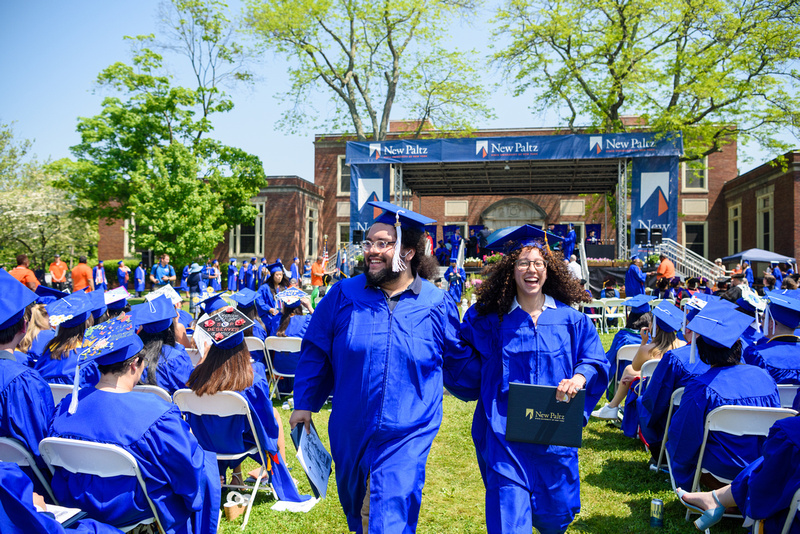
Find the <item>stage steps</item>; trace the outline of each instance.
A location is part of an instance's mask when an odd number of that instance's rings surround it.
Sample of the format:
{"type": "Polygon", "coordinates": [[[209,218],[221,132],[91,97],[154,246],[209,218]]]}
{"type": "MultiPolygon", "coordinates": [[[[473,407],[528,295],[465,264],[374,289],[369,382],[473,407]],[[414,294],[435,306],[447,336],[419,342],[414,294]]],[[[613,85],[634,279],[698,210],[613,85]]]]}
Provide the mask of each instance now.
{"type": "Polygon", "coordinates": [[[669,238],[664,238],[659,246],[655,247],[655,252],[659,254],[664,254],[674,263],[677,275],[681,276],[684,281],[689,278],[697,277],[698,278],[703,277],[709,280],[713,284],[714,280],[720,275],[719,270],[713,262],[709,260],[669,238]]]}

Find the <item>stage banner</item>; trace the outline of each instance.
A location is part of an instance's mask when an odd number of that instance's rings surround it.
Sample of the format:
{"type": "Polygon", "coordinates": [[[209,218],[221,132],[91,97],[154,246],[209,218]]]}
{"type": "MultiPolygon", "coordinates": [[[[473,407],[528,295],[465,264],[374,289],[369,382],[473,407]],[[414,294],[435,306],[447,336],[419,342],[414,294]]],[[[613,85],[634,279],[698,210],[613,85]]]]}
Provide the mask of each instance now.
{"type": "Polygon", "coordinates": [[[423,163],[481,161],[585,159],[596,159],[662,156],[680,156],[683,151],[681,134],[677,132],[656,133],[579,134],[567,135],[511,137],[444,139],[397,140],[378,142],[348,142],[346,148],[346,163],[351,164],[380,163],[423,163]]]}
{"type": "Polygon", "coordinates": [[[363,164],[351,166],[350,203],[350,239],[352,243],[354,231],[360,231],[364,239],[373,220],[383,211],[366,204],[370,201],[391,201],[390,196],[391,165],[383,163],[377,164],[363,164]]]}
{"type": "Polygon", "coordinates": [[[668,157],[634,158],[632,165],[631,206],[631,254],[642,257],[646,254],[652,253],[652,249],[648,250],[644,247],[636,245],[634,238],[636,229],[645,227],[649,231],[653,228],[661,228],[663,237],[677,241],[679,170],[679,157],[668,157]]]}

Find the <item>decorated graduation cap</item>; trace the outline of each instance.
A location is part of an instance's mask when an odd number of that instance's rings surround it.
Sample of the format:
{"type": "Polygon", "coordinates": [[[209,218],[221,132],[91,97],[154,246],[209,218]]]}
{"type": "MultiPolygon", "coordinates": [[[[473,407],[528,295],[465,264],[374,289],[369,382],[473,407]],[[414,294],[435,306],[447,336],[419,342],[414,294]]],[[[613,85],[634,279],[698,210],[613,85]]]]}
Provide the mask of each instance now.
{"type": "Polygon", "coordinates": [[[286,306],[290,308],[295,308],[301,304],[301,299],[307,297],[306,293],[298,288],[291,287],[287,289],[280,292],[276,295],[279,300],[286,306]]]}
{"type": "Polygon", "coordinates": [[[509,231],[500,233],[493,241],[488,242],[486,248],[490,250],[501,251],[508,253],[522,248],[531,246],[539,248],[547,248],[551,242],[563,241],[563,238],[554,234],[528,224],[506,229],[509,231]]]}
{"type": "Polygon", "coordinates": [[[217,347],[221,349],[231,349],[236,347],[244,342],[244,330],[253,325],[253,321],[244,315],[242,311],[228,305],[220,309],[215,313],[206,319],[198,323],[197,327],[206,333],[212,340],[217,347]]]}
{"type": "MultiPolygon", "coordinates": [[[[789,328],[796,329],[800,324],[800,291],[796,290],[792,291],[784,290],[776,290],[767,293],[768,305],[766,309],[764,322],[766,323],[769,317],[789,328]]],[[[773,335],[775,327],[773,322],[773,335]]]]}
{"type": "Polygon", "coordinates": [[[37,303],[45,305],[65,297],[69,294],[46,286],[41,284],[36,288],[35,292],[38,297],[36,300],[37,303]]]}
{"type": "Polygon", "coordinates": [[[211,314],[215,311],[229,305],[222,297],[223,293],[221,292],[209,296],[204,299],[197,304],[201,310],[205,314],[211,314]]]}
{"type": "Polygon", "coordinates": [[[120,311],[128,305],[127,299],[132,296],[123,285],[112,290],[105,292],[104,296],[106,307],[107,305],[108,310],[116,312],[120,311]]]}
{"type": "Polygon", "coordinates": [[[244,288],[230,296],[230,299],[237,303],[237,307],[241,310],[251,308],[254,304],[258,294],[254,291],[248,288],[244,288]]]}
{"type": "Polygon", "coordinates": [[[95,319],[99,319],[107,310],[107,307],[105,301],[104,290],[101,288],[89,293],[92,305],[92,309],[91,311],[92,315],[95,319]]]}
{"type": "Polygon", "coordinates": [[[83,291],[78,291],[68,295],[63,298],[51,303],[46,306],[51,326],[68,328],[77,326],[85,322],[91,313],[93,308],[93,303],[90,295],[83,291]]]}
{"type": "Polygon", "coordinates": [[[158,333],[166,330],[171,326],[176,315],[176,309],[167,296],[163,295],[154,299],[135,306],[130,310],[135,324],[142,327],[142,330],[147,333],[158,333]]]}
{"type": "Polygon", "coordinates": [[[267,267],[270,273],[272,274],[276,272],[283,272],[283,266],[279,259],[278,261],[274,263],[268,265],[267,267]]]}
{"type": "Polygon", "coordinates": [[[623,301],[622,305],[633,308],[641,306],[648,303],[656,297],[644,294],[640,294],[630,297],[623,301]]]}
{"type": "Polygon", "coordinates": [[[425,226],[435,223],[437,221],[430,218],[407,209],[382,201],[371,201],[367,203],[375,208],[385,210],[375,220],[376,223],[381,223],[394,226],[397,233],[392,264],[392,271],[397,272],[403,271],[407,268],[401,256],[402,228],[412,228],[423,232],[425,226]]]}
{"type": "Polygon", "coordinates": [[[679,308],[673,304],[665,300],[660,302],[657,306],[653,308],[652,312],[655,318],[654,327],[654,337],[659,329],[668,332],[674,332],[680,329],[683,323],[683,314],[679,308]]]}
{"type": "Polygon", "coordinates": [[[0,268],[0,330],[4,330],[10,328],[20,321],[24,315],[26,307],[37,300],[37,294],[29,289],[5,271],[0,268]]]}
{"type": "Polygon", "coordinates": [[[752,321],[751,317],[735,310],[731,303],[720,300],[708,303],[694,318],[687,326],[693,333],[692,346],[690,357],[690,364],[695,362],[697,335],[702,336],[705,341],[713,346],[729,348],[733,346],[752,321]]]}
{"type": "Polygon", "coordinates": [[[154,291],[148,293],[145,297],[146,300],[151,300],[163,294],[170,298],[171,301],[176,305],[181,303],[183,299],[171,285],[167,284],[160,287],[154,291]]]}

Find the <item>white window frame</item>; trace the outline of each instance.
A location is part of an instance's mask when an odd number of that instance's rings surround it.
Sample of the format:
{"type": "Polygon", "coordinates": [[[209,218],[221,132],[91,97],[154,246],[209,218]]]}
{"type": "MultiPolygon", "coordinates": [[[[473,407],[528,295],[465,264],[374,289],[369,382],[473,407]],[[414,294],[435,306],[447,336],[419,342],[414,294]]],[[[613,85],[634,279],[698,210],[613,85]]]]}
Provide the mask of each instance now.
{"type": "Polygon", "coordinates": [[[255,251],[243,251],[241,248],[241,225],[238,225],[231,229],[229,236],[229,257],[238,257],[243,255],[248,256],[264,257],[264,232],[265,202],[254,202],[253,204],[258,211],[254,220],[255,244],[255,251]]]}
{"type": "Polygon", "coordinates": [[[688,248],[686,236],[687,235],[686,228],[687,225],[703,225],[703,244],[704,246],[702,256],[707,259],[708,255],[708,221],[683,221],[682,243],[684,247],[688,248]]]}
{"type": "Polygon", "coordinates": [[[350,222],[336,222],[336,249],[339,250],[347,243],[341,241],[342,229],[347,226],[348,229],[348,237],[349,233],[350,222]]]}
{"type": "Polygon", "coordinates": [[[132,242],[132,237],[129,230],[129,226],[135,226],[135,221],[133,217],[124,220],[123,225],[123,237],[124,235],[123,244],[124,242],[123,257],[126,258],[131,258],[137,255],[135,247],[132,242]]]}
{"type": "Polygon", "coordinates": [[[316,208],[308,207],[306,211],[305,226],[306,231],[305,242],[305,250],[307,258],[316,258],[319,252],[319,210],[316,208]],[[312,223],[313,227],[313,237],[309,231],[309,223],[312,223]]]}
{"type": "Polygon", "coordinates": [[[757,246],[759,248],[770,251],[774,250],[774,238],[775,234],[774,217],[774,192],[770,192],[756,196],[756,218],[757,246]],[[764,242],[763,214],[768,213],[769,234],[768,243],[764,242]],[[765,199],[768,201],[768,207],[763,207],[762,204],[765,199]]]}
{"type": "MultiPolygon", "coordinates": [[[[686,178],[687,162],[681,162],[681,191],[684,193],[708,193],[708,157],[706,156],[702,159],[704,179],[704,187],[700,188],[696,187],[687,187],[686,182],[686,178]]],[[[699,160],[695,160],[693,163],[697,162],[699,160]]]]}
{"type": "Polygon", "coordinates": [[[730,205],[728,208],[728,255],[732,255],[736,254],[741,250],[742,244],[742,205],[740,201],[738,203],[730,205]],[[734,224],[738,224],[738,246],[734,242],[733,230],[734,224]]]}
{"type": "Polygon", "coordinates": [[[350,191],[343,191],[341,186],[342,184],[342,170],[345,164],[346,155],[337,155],[337,171],[336,192],[337,196],[350,196],[350,191]]]}

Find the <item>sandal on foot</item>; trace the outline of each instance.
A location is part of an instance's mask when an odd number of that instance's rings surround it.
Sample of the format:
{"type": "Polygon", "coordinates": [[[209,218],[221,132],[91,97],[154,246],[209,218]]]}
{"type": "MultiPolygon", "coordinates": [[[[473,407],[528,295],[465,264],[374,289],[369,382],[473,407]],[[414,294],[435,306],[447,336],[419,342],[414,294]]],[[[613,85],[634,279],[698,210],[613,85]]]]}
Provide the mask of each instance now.
{"type": "Polygon", "coordinates": [[[703,514],[705,511],[698,507],[688,503],[683,498],[688,492],[680,488],[676,488],[675,492],[680,501],[685,507],[689,509],[697,512],[703,514]]]}
{"type": "Polygon", "coordinates": [[[726,510],[726,507],[721,504],[715,491],[712,491],[712,495],[718,506],[715,508],[704,511],[700,517],[694,523],[697,529],[703,531],[720,522],[723,517],[726,510]]]}

